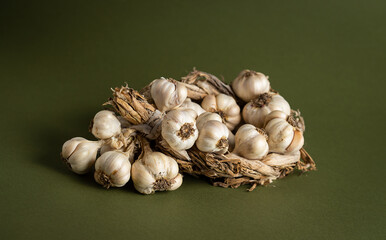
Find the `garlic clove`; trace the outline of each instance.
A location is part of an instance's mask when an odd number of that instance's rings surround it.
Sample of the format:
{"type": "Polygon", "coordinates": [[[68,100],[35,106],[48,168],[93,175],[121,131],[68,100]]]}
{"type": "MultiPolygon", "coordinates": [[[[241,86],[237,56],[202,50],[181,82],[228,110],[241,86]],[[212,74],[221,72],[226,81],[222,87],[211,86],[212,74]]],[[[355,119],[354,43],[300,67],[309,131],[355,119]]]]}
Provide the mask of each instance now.
{"type": "Polygon", "coordinates": [[[215,96],[213,95],[207,95],[203,100],[201,105],[203,109],[209,112],[213,112],[217,113],[221,116],[224,123],[230,130],[232,130],[240,123],[241,119],[240,108],[237,104],[235,100],[235,99],[230,96],[223,94],[219,94],[215,96]]]}
{"type": "Polygon", "coordinates": [[[62,150],[62,157],[64,161],[70,169],[74,172],[78,174],[84,174],[90,171],[95,162],[98,151],[101,146],[101,142],[97,141],[90,141],[83,138],[73,138],[63,144],[62,150]]]}
{"type": "Polygon", "coordinates": [[[295,129],[294,132],[294,136],[289,146],[287,147],[286,152],[290,153],[299,151],[302,147],[304,144],[304,140],[303,133],[299,130],[295,129]]]}
{"type": "Polygon", "coordinates": [[[281,111],[277,110],[271,112],[265,117],[264,126],[268,125],[266,124],[273,119],[278,118],[286,120],[288,116],[287,114],[281,111]]]}
{"type": "Polygon", "coordinates": [[[192,102],[190,98],[187,98],[183,103],[178,109],[190,109],[194,110],[197,114],[197,116],[200,116],[201,114],[206,112],[200,105],[194,102],[192,102]]]}
{"type": "Polygon", "coordinates": [[[157,191],[168,191],[175,190],[182,185],[182,176],[179,172],[178,164],[174,159],[162,153],[158,152],[153,152],[147,147],[145,147],[144,154],[142,158],[134,162],[132,169],[132,177],[134,185],[137,191],[143,194],[151,194],[157,191]]]}
{"type": "Polygon", "coordinates": [[[97,160],[95,164],[95,170],[94,177],[95,181],[107,189],[111,187],[121,187],[125,185],[129,181],[130,177],[131,165],[128,158],[124,153],[117,151],[108,151],[101,155],[97,160]]]}
{"type": "Polygon", "coordinates": [[[262,73],[249,70],[243,70],[231,84],[232,88],[236,95],[244,101],[248,102],[255,98],[260,94],[264,93],[269,92],[270,88],[270,83],[267,76],[262,73]]]}
{"type": "Polygon", "coordinates": [[[172,79],[168,79],[163,78],[154,80],[151,86],[151,95],[158,109],[163,112],[174,109],[180,106],[184,102],[187,97],[187,88],[182,84],[172,79]]]}
{"type": "Polygon", "coordinates": [[[113,112],[106,110],[102,110],[97,113],[94,118],[92,124],[92,129],[91,131],[94,136],[99,139],[107,139],[119,134],[121,131],[121,124],[120,122],[113,112]]]}
{"type": "Polygon", "coordinates": [[[250,124],[245,124],[240,127],[236,133],[235,138],[235,148],[233,152],[245,158],[253,160],[258,159],[262,159],[268,154],[269,148],[267,141],[267,137],[264,131],[250,124]]]}
{"type": "Polygon", "coordinates": [[[197,117],[196,124],[198,130],[200,131],[204,124],[209,121],[212,120],[219,121],[217,122],[222,122],[222,119],[220,115],[216,113],[210,112],[206,112],[197,117]]]}
{"type": "Polygon", "coordinates": [[[196,145],[199,150],[205,152],[212,152],[220,154],[227,152],[229,145],[228,139],[229,135],[229,129],[222,123],[218,121],[214,120],[210,120],[204,124],[202,128],[199,133],[199,136],[196,142],[196,145]]]}
{"type": "Polygon", "coordinates": [[[243,118],[245,122],[253,125],[259,128],[263,127],[266,116],[271,112],[277,110],[284,112],[288,116],[291,111],[290,107],[287,101],[281,96],[278,94],[264,93],[257,96],[257,98],[247,103],[244,107],[242,112],[243,118]]]}

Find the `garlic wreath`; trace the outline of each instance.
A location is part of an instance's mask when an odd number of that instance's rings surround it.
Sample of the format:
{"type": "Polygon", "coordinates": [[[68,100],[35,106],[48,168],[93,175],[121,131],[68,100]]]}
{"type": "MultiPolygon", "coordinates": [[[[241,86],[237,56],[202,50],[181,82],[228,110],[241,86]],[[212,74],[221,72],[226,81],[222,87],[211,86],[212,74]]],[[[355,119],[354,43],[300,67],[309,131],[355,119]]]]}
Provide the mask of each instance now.
{"type": "Polygon", "coordinates": [[[113,112],[106,110],[102,110],[97,113],[93,119],[92,123],[92,127],[91,131],[93,135],[97,138],[102,139],[107,139],[119,134],[121,131],[121,124],[120,122],[113,112]]]}
{"type": "Polygon", "coordinates": [[[212,152],[220,154],[224,153],[228,150],[229,144],[228,142],[229,130],[224,124],[218,121],[214,120],[210,120],[205,123],[200,130],[198,138],[196,142],[196,145],[199,150],[203,152],[212,152]]]}
{"type": "Polygon", "coordinates": [[[243,118],[245,122],[253,125],[259,128],[262,128],[264,124],[265,118],[270,112],[277,110],[281,111],[288,115],[290,114],[291,110],[290,106],[286,100],[279,94],[264,93],[257,96],[257,98],[247,103],[244,107],[242,113],[243,118]]]}
{"type": "Polygon", "coordinates": [[[235,100],[235,99],[230,96],[223,94],[219,94],[215,96],[213,95],[207,95],[203,100],[201,104],[201,105],[206,111],[211,112],[215,112],[219,114],[222,118],[225,125],[231,130],[233,130],[236,126],[241,121],[240,108],[237,104],[235,100]]]}
{"type": "Polygon", "coordinates": [[[161,78],[161,79],[154,80],[151,86],[150,92],[153,99],[158,109],[163,112],[174,109],[180,106],[185,100],[187,96],[187,88],[182,84],[174,80],[170,79],[161,78]]]}
{"type": "Polygon", "coordinates": [[[287,114],[280,111],[272,111],[266,118],[266,124],[265,129],[268,135],[268,143],[270,152],[281,153],[285,154],[294,152],[299,151],[302,147],[304,143],[303,131],[304,129],[304,123],[302,118],[294,112],[293,114],[288,117],[287,114]]]}
{"type": "Polygon", "coordinates": [[[94,177],[95,181],[107,189],[111,187],[121,187],[125,185],[129,181],[130,177],[131,164],[130,164],[128,156],[122,152],[118,151],[109,151],[104,153],[96,160],[95,167],[94,177]]]}
{"type": "Polygon", "coordinates": [[[238,76],[232,83],[232,88],[237,96],[243,100],[243,101],[248,102],[254,99],[260,94],[267,93],[270,89],[270,83],[267,76],[261,73],[250,70],[243,70],[238,76]]]}
{"type": "Polygon", "coordinates": [[[175,190],[181,186],[182,182],[182,176],[179,172],[178,164],[174,159],[160,152],[153,152],[147,143],[143,141],[143,151],[139,159],[135,161],[132,167],[132,179],[136,190],[143,194],[151,194],[157,191],[175,190]]]}
{"type": "Polygon", "coordinates": [[[243,124],[238,130],[235,135],[235,148],[233,152],[234,153],[248,159],[255,160],[264,158],[268,154],[269,148],[267,141],[267,136],[264,131],[250,124],[243,124]]]}
{"type": "Polygon", "coordinates": [[[194,144],[198,136],[198,132],[195,121],[197,117],[197,113],[191,109],[177,109],[171,111],[167,113],[162,122],[162,127],[161,134],[162,136],[170,146],[172,148],[178,151],[185,150],[191,148],[194,144]]]}
{"type": "Polygon", "coordinates": [[[64,161],[70,169],[74,172],[78,174],[84,174],[90,171],[96,159],[97,154],[100,147],[101,147],[102,143],[101,141],[90,141],[84,138],[80,137],[76,137],[66,141],[63,145],[61,155],[64,161]]]}

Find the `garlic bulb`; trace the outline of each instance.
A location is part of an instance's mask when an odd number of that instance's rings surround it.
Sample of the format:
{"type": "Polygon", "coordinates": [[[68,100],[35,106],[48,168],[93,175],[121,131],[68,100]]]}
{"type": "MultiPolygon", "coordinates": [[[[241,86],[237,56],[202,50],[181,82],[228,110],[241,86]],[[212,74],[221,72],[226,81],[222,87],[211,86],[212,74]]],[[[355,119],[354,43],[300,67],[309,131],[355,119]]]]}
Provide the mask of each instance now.
{"type": "Polygon", "coordinates": [[[206,111],[211,112],[215,112],[219,114],[222,118],[225,125],[231,130],[233,130],[237,124],[241,121],[240,108],[237,104],[234,98],[224,94],[218,94],[217,96],[211,95],[207,95],[203,100],[201,104],[201,105],[206,111]]]}
{"type": "Polygon", "coordinates": [[[160,152],[153,152],[148,145],[143,146],[143,153],[137,161],[135,161],[132,167],[132,179],[136,190],[143,194],[151,194],[157,191],[175,190],[181,186],[182,182],[182,176],[179,172],[178,164],[174,159],[160,152]]]}
{"type": "Polygon", "coordinates": [[[267,93],[270,89],[270,83],[267,76],[261,73],[250,70],[243,70],[238,76],[232,83],[232,88],[237,96],[243,100],[243,101],[247,102],[254,99],[260,94],[267,93]]]}
{"type": "Polygon", "coordinates": [[[197,113],[191,109],[185,109],[181,110],[177,109],[171,111],[167,113],[162,122],[162,127],[161,134],[162,136],[170,146],[172,148],[178,151],[185,150],[191,148],[194,144],[198,136],[198,132],[195,121],[197,117],[197,113]]]}
{"type": "Polygon", "coordinates": [[[198,116],[202,115],[201,114],[206,112],[200,105],[194,102],[192,102],[190,98],[187,98],[182,104],[179,108],[180,109],[191,109],[195,111],[196,111],[197,115],[198,116]]]}
{"type": "Polygon", "coordinates": [[[121,152],[117,151],[109,151],[104,153],[96,160],[94,177],[95,181],[101,185],[106,188],[115,187],[121,187],[125,185],[130,179],[130,175],[131,165],[129,161],[128,156],[121,152]]]}
{"type": "Polygon", "coordinates": [[[97,113],[94,118],[92,124],[92,129],[91,131],[93,135],[97,138],[102,139],[106,139],[114,136],[119,134],[121,131],[121,124],[113,112],[106,110],[102,110],[97,113]]]}
{"type": "Polygon", "coordinates": [[[235,148],[233,152],[245,158],[253,160],[265,158],[264,157],[268,154],[269,148],[267,141],[267,137],[265,133],[260,129],[250,124],[245,124],[240,127],[236,133],[235,138],[235,148]]]}
{"type": "Polygon", "coordinates": [[[200,131],[203,125],[207,122],[211,120],[215,120],[219,122],[222,122],[222,119],[220,115],[216,113],[210,112],[206,112],[197,117],[196,124],[198,130],[200,131]]]}
{"type": "Polygon", "coordinates": [[[212,152],[222,154],[228,150],[229,144],[228,142],[229,130],[224,124],[218,121],[214,120],[210,120],[205,123],[202,127],[199,132],[199,136],[196,142],[196,145],[199,150],[203,152],[212,152]]]}
{"type": "Polygon", "coordinates": [[[300,150],[304,143],[303,131],[301,126],[304,125],[304,122],[297,124],[298,122],[292,115],[288,117],[285,113],[278,111],[273,111],[267,116],[267,120],[265,128],[269,138],[268,139],[269,148],[270,152],[281,153],[292,153],[300,150]]]}
{"type": "Polygon", "coordinates": [[[257,98],[247,103],[244,107],[242,113],[243,118],[245,122],[253,125],[259,128],[262,128],[264,124],[265,118],[268,114],[272,111],[278,110],[284,112],[288,116],[291,111],[290,105],[288,103],[283,97],[278,94],[263,93],[257,96],[257,98]]]}
{"type": "Polygon", "coordinates": [[[187,88],[182,84],[174,80],[170,79],[161,78],[156,80],[152,83],[150,92],[153,99],[158,109],[163,112],[174,109],[180,106],[185,100],[187,96],[187,88]]]}
{"type": "Polygon", "coordinates": [[[76,137],[66,141],[63,145],[61,155],[64,161],[70,169],[74,172],[78,174],[84,174],[90,171],[96,159],[97,154],[100,147],[102,143],[99,141],[90,141],[84,138],[80,137],[76,137]]]}

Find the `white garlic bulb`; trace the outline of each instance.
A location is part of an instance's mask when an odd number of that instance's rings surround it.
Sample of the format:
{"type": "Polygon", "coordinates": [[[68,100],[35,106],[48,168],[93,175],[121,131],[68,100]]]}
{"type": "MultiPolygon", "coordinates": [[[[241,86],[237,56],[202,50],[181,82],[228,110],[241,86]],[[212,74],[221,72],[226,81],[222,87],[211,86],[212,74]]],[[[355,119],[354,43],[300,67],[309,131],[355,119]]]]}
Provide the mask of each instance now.
{"type": "Polygon", "coordinates": [[[175,190],[181,186],[182,182],[182,176],[179,172],[178,164],[174,159],[160,152],[152,152],[148,146],[145,146],[143,152],[144,150],[142,157],[136,161],[134,163],[132,167],[132,179],[136,190],[143,194],[151,194],[157,191],[170,191],[175,190]]]}
{"type": "Polygon", "coordinates": [[[102,143],[99,141],[90,141],[84,138],[80,137],[76,137],[66,141],[63,145],[61,155],[64,161],[70,169],[74,172],[78,174],[84,174],[90,171],[96,159],[97,154],[100,147],[102,143]]]}
{"type": "Polygon", "coordinates": [[[197,117],[196,124],[198,130],[200,131],[203,125],[207,122],[211,120],[215,120],[219,122],[222,122],[222,119],[220,115],[216,113],[210,112],[206,112],[197,117]]]}
{"type": "Polygon", "coordinates": [[[268,154],[269,148],[267,141],[267,137],[265,133],[260,129],[250,124],[245,124],[240,127],[236,133],[235,138],[235,148],[233,152],[247,159],[256,160],[264,158],[268,154]]]}
{"type": "Polygon", "coordinates": [[[96,138],[103,139],[107,139],[119,134],[121,131],[121,124],[120,122],[113,112],[106,110],[102,110],[97,113],[94,118],[92,124],[92,133],[96,138]]]}
{"type": "Polygon", "coordinates": [[[222,154],[228,150],[229,146],[228,138],[229,136],[229,129],[222,123],[218,121],[214,120],[210,120],[205,123],[202,127],[199,132],[199,136],[196,142],[196,145],[199,150],[203,152],[212,152],[222,154]]]}
{"type": "Polygon", "coordinates": [[[290,153],[298,151],[301,149],[304,143],[304,139],[302,129],[296,125],[296,121],[291,117],[293,116],[288,117],[285,113],[278,111],[272,111],[267,117],[265,129],[268,135],[268,140],[269,148],[270,152],[281,153],[290,153]]]}
{"type": "Polygon", "coordinates": [[[232,83],[232,88],[237,96],[243,100],[243,101],[247,102],[254,99],[260,94],[267,93],[270,89],[270,83],[267,76],[261,73],[250,70],[243,70],[238,76],[232,83]]]}
{"type": "Polygon", "coordinates": [[[131,165],[129,161],[128,156],[122,152],[116,151],[109,151],[104,153],[96,160],[94,178],[97,183],[101,184],[104,188],[117,187],[121,187],[125,185],[129,181],[130,177],[131,165]]]}
{"type": "Polygon", "coordinates": [[[194,102],[192,102],[190,98],[186,98],[186,99],[178,109],[191,109],[195,111],[196,111],[197,115],[198,116],[202,115],[201,114],[206,112],[200,105],[194,102]]]}
{"type": "Polygon", "coordinates": [[[161,134],[162,136],[170,146],[172,148],[178,151],[185,150],[191,148],[194,144],[198,136],[198,132],[195,121],[197,117],[197,113],[191,109],[177,109],[171,111],[167,113],[162,122],[162,127],[161,134]]]}
{"type": "Polygon", "coordinates": [[[203,100],[201,104],[201,105],[205,111],[218,113],[222,118],[225,125],[231,130],[233,130],[236,126],[236,125],[240,123],[241,119],[240,108],[237,104],[235,100],[235,99],[230,96],[223,94],[218,94],[217,96],[211,95],[207,95],[203,100]]]}
{"type": "Polygon", "coordinates": [[[277,110],[281,111],[288,115],[290,114],[291,110],[290,106],[286,100],[282,96],[278,94],[263,93],[257,96],[257,98],[247,103],[244,107],[242,113],[243,118],[245,122],[253,125],[261,129],[264,125],[265,117],[271,112],[277,110]]]}
{"type": "Polygon", "coordinates": [[[187,96],[187,88],[182,84],[174,80],[162,78],[156,80],[152,83],[150,92],[153,99],[158,109],[163,112],[174,109],[180,106],[185,100],[187,96]]]}

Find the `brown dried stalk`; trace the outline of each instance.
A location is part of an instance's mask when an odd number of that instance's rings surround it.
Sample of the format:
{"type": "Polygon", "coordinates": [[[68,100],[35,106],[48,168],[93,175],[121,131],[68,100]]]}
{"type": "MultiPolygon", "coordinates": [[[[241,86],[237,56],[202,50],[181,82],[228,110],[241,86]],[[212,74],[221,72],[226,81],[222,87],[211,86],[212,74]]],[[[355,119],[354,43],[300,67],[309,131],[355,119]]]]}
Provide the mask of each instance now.
{"type": "Polygon", "coordinates": [[[190,96],[188,91],[188,97],[189,97],[195,100],[199,100],[203,99],[207,95],[211,94],[216,95],[220,93],[226,94],[236,98],[236,97],[230,86],[226,84],[215,76],[211,74],[205,72],[199,71],[194,68],[192,72],[191,72],[186,76],[181,78],[181,82],[186,84],[187,88],[191,91],[190,96]]]}

